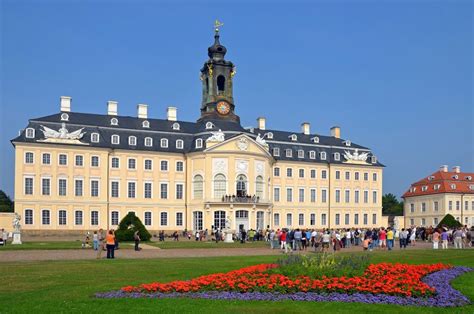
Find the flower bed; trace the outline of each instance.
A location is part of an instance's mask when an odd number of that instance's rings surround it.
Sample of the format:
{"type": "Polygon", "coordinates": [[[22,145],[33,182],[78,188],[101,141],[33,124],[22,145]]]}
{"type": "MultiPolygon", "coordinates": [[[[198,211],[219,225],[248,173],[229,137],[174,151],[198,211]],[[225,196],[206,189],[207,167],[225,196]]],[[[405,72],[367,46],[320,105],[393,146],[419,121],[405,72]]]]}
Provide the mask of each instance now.
{"type": "Polygon", "coordinates": [[[469,300],[449,285],[449,281],[465,272],[473,270],[466,267],[451,267],[443,264],[425,265],[415,265],[382,263],[370,265],[362,276],[349,278],[339,277],[316,279],[300,276],[292,279],[279,274],[270,274],[265,272],[277,266],[273,264],[263,264],[244,268],[225,273],[219,273],[203,276],[187,281],[175,281],[168,283],[155,283],[124,287],[119,291],[115,291],[95,294],[100,298],[136,298],[140,297],[153,298],[174,298],[179,297],[217,299],[262,300],[332,301],[372,303],[384,303],[406,305],[437,306],[456,306],[469,304],[469,300]]]}

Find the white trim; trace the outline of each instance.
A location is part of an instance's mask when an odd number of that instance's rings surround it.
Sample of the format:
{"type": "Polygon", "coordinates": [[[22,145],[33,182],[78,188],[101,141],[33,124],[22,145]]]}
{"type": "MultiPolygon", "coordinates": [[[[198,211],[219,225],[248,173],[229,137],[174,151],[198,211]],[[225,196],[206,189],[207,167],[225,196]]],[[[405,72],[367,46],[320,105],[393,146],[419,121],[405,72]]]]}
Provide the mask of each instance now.
{"type": "Polygon", "coordinates": [[[148,158],[144,158],[146,159],[143,159],[143,167],[144,171],[153,171],[153,159],[148,158]],[[149,161],[151,162],[151,166],[150,169],[146,169],[146,162],[149,161]]]}
{"type": "Polygon", "coordinates": [[[92,133],[91,134],[90,139],[92,143],[99,143],[100,141],[100,134],[96,132],[92,133]],[[97,136],[97,140],[94,140],[94,136],[97,136]]]}
{"type": "Polygon", "coordinates": [[[25,151],[24,154],[24,164],[30,165],[34,165],[35,163],[35,153],[31,151],[25,151]],[[32,154],[32,162],[30,163],[28,163],[26,159],[27,154],[32,154]]]}
{"type": "Polygon", "coordinates": [[[137,144],[137,137],[135,136],[129,136],[128,138],[128,142],[129,146],[136,146],[137,144]]]}
{"type": "Polygon", "coordinates": [[[144,140],[144,146],[147,147],[153,147],[153,138],[151,137],[145,137],[144,140]],[[148,146],[147,141],[149,141],[149,145],[148,146]]]}

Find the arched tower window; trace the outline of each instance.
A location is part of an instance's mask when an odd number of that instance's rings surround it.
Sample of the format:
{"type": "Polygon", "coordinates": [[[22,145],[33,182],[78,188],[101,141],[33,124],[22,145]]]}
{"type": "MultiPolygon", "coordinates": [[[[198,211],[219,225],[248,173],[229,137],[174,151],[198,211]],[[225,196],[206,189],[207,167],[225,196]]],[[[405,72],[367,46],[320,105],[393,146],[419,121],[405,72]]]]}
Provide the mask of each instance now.
{"type": "Polygon", "coordinates": [[[226,194],[226,177],[222,174],[216,174],[214,178],[214,198],[220,198],[226,194]]]}
{"type": "Polygon", "coordinates": [[[203,197],[203,177],[200,175],[195,175],[193,181],[193,193],[194,199],[202,199],[203,197]]]}
{"type": "Polygon", "coordinates": [[[218,92],[224,92],[225,90],[225,77],[223,75],[219,75],[217,78],[217,86],[218,92]]]}
{"type": "Polygon", "coordinates": [[[247,177],[244,175],[239,175],[237,178],[236,187],[237,197],[243,197],[247,195],[247,177]]]}

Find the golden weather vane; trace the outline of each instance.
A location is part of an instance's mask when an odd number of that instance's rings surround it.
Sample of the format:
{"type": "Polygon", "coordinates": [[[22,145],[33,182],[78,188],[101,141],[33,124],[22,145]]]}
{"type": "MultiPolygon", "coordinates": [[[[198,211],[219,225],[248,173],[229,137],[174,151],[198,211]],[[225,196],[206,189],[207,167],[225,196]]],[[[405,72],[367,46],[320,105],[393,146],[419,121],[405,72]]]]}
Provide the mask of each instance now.
{"type": "Polygon", "coordinates": [[[219,31],[219,28],[223,26],[225,24],[220,22],[220,21],[216,19],[214,23],[214,28],[216,33],[220,32],[219,31]]]}

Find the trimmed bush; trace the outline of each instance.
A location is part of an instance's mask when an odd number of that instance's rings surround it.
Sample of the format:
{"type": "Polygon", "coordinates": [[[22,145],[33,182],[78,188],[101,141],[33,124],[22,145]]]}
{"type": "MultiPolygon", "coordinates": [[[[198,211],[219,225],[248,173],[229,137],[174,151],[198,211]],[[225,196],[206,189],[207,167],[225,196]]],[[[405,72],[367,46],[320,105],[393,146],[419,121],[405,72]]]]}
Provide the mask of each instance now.
{"type": "Polygon", "coordinates": [[[136,213],[130,212],[120,222],[118,230],[115,231],[115,234],[118,241],[134,241],[134,233],[138,230],[141,241],[147,241],[151,239],[151,235],[144,226],[139,218],[134,215],[136,213]]]}
{"type": "Polygon", "coordinates": [[[463,227],[462,226],[462,224],[454,218],[451,214],[447,214],[439,223],[436,228],[446,227],[451,228],[463,227]]]}

